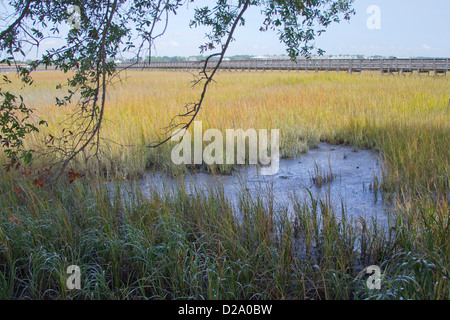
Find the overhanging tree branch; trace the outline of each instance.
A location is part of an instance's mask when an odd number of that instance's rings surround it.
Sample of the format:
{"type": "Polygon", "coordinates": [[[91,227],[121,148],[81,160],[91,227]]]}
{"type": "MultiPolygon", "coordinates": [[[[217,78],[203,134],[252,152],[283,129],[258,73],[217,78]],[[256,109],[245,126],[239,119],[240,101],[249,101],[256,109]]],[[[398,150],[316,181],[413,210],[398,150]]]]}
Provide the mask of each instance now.
{"type": "MultiPolygon", "coordinates": [[[[179,114],[174,118],[181,117],[189,117],[188,122],[181,125],[170,124],[166,131],[177,129],[170,136],[161,141],[148,145],[152,148],[155,148],[165,143],[181,132],[188,129],[194,121],[200,110],[206,94],[209,85],[213,80],[214,76],[219,68],[227,50],[233,38],[234,32],[242,18],[250,3],[250,0],[246,0],[241,10],[235,19],[220,53],[211,54],[205,60],[203,68],[199,73],[203,76],[196,83],[204,80],[202,91],[198,102],[186,105],[188,111],[183,114],[179,114]],[[218,62],[212,70],[210,74],[207,73],[207,68],[209,60],[214,56],[219,56],[218,62]],[[188,106],[192,104],[192,108],[188,106]]],[[[174,119],[170,122],[172,123],[174,119]]]]}

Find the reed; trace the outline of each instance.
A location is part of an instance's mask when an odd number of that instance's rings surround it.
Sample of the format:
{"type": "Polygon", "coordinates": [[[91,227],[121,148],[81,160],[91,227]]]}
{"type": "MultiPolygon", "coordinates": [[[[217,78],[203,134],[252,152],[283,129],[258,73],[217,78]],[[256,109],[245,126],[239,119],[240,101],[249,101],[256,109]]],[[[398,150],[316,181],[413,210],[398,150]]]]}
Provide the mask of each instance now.
{"type": "MultiPolygon", "coordinates": [[[[190,75],[179,72],[128,72],[128,76],[109,93],[103,136],[117,143],[105,143],[99,168],[81,161],[73,165],[87,175],[71,184],[61,180],[51,188],[41,188],[11,173],[3,175],[0,182],[0,298],[67,299],[359,299],[449,299],[450,227],[448,202],[449,128],[449,78],[404,77],[382,76],[378,74],[293,73],[283,72],[248,73],[220,73],[212,86],[198,119],[203,122],[203,129],[252,128],[280,128],[282,157],[300,156],[320,141],[349,144],[359,148],[369,148],[379,153],[383,172],[382,181],[374,180],[371,186],[396,208],[389,216],[389,227],[385,228],[375,219],[353,218],[342,208],[336,211],[329,203],[329,197],[293,198],[294,218],[274,206],[271,192],[250,195],[243,186],[237,208],[231,205],[220,186],[212,186],[208,192],[190,194],[182,186],[165,195],[154,190],[146,199],[135,185],[129,193],[117,186],[112,193],[94,172],[113,180],[138,177],[150,169],[182,174],[186,168],[177,168],[169,161],[172,144],[156,149],[145,148],[186,102],[193,101],[198,91],[189,87],[190,75]],[[82,289],[69,291],[65,288],[66,268],[74,263],[82,269],[82,289]],[[370,265],[380,265],[383,275],[381,290],[368,290],[364,268],[370,265]],[[125,148],[117,144],[134,146],[125,148]]],[[[52,106],[56,83],[66,77],[63,73],[44,72],[35,74],[36,84],[23,92],[24,98],[34,104],[35,114],[48,120],[49,126],[26,142],[38,149],[45,134],[61,131],[60,123],[70,111],[52,106]]]]}

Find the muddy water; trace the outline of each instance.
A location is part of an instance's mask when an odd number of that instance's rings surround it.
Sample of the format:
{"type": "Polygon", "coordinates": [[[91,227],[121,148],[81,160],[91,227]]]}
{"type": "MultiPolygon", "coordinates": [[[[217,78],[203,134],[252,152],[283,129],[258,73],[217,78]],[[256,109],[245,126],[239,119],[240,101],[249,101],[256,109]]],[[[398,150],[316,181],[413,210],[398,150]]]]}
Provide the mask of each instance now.
{"type": "Polygon", "coordinates": [[[248,167],[228,176],[203,173],[190,174],[181,181],[158,174],[147,174],[138,183],[144,196],[149,197],[151,192],[156,188],[159,192],[172,192],[177,185],[184,183],[187,193],[206,192],[213,186],[221,185],[227,198],[233,205],[237,205],[243,190],[247,190],[252,197],[260,195],[262,199],[268,199],[269,194],[273,194],[275,210],[284,210],[291,214],[294,209],[292,198],[310,200],[309,190],[315,198],[324,201],[328,198],[336,213],[341,213],[343,204],[347,215],[355,217],[360,216],[368,218],[375,217],[379,220],[385,221],[387,208],[378,191],[377,198],[374,192],[369,188],[375,176],[381,180],[381,171],[376,154],[367,150],[360,150],[356,151],[351,147],[330,145],[325,143],[319,143],[317,149],[313,149],[296,159],[280,159],[280,168],[277,174],[272,176],[260,176],[256,167],[248,167]],[[325,174],[332,172],[334,179],[330,182],[318,187],[312,178],[317,177],[317,168],[325,174]]]}

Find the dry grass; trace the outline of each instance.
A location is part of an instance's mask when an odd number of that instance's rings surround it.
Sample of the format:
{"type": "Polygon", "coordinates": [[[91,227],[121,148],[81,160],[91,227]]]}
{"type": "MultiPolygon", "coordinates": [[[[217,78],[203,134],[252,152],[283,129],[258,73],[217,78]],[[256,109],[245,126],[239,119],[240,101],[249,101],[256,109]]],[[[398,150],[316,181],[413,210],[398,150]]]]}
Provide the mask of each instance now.
{"type": "MultiPolygon", "coordinates": [[[[449,143],[450,118],[449,105],[450,95],[448,78],[383,76],[376,74],[351,75],[340,73],[282,73],[278,72],[238,73],[222,72],[217,78],[218,83],[212,86],[197,120],[203,121],[203,130],[210,128],[224,129],[231,128],[280,128],[282,157],[297,156],[319,141],[348,144],[382,151],[387,164],[386,175],[393,181],[400,180],[404,184],[412,186],[419,184],[444,191],[448,187],[449,143]]],[[[125,79],[110,90],[102,136],[123,145],[132,145],[136,147],[124,148],[112,143],[106,143],[104,164],[106,171],[111,170],[117,175],[141,174],[148,167],[164,167],[171,148],[150,150],[144,146],[156,140],[173,116],[182,111],[185,103],[195,101],[199,91],[190,87],[191,74],[183,72],[135,72],[124,73],[125,79]]],[[[36,85],[25,92],[25,98],[32,103],[37,110],[37,114],[50,122],[48,133],[57,134],[61,129],[58,122],[63,120],[67,111],[52,105],[56,84],[67,76],[61,73],[45,72],[35,74],[36,85]]],[[[32,141],[39,145],[42,135],[32,141]]]]}

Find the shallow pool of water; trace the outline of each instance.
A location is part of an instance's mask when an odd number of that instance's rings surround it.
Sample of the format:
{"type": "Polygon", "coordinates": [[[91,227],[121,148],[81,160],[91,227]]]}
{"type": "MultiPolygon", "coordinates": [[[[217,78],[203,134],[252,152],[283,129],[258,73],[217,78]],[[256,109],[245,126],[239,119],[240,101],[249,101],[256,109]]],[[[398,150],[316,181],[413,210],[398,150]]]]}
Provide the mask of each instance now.
{"type": "Polygon", "coordinates": [[[380,193],[375,198],[375,193],[369,188],[375,177],[381,180],[381,171],[376,153],[366,150],[355,151],[353,147],[331,145],[324,143],[319,143],[317,149],[312,149],[298,158],[290,159],[281,159],[278,174],[271,176],[263,176],[258,174],[258,169],[254,166],[247,167],[230,175],[214,175],[206,173],[198,173],[186,175],[182,181],[159,174],[151,173],[147,174],[137,182],[144,196],[150,197],[151,191],[155,189],[161,192],[172,192],[175,187],[183,183],[188,193],[205,192],[213,186],[219,184],[223,186],[224,194],[232,204],[236,205],[244,187],[253,196],[260,195],[264,199],[269,198],[269,189],[273,194],[275,210],[285,210],[292,213],[294,209],[292,198],[293,194],[298,199],[310,199],[309,190],[315,198],[324,201],[328,197],[329,201],[336,212],[341,213],[341,208],[343,203],[347,215],[355,217],[362,216],[367,218],[374,217],[380,220],[386,220],[387,206],[381,198],[380,193]],[[319,188],[313,179],[317,177],[316,173],[318,169],[325,175],[332,172],[334,178],[331,182],[325,183],[319,188]]]}

